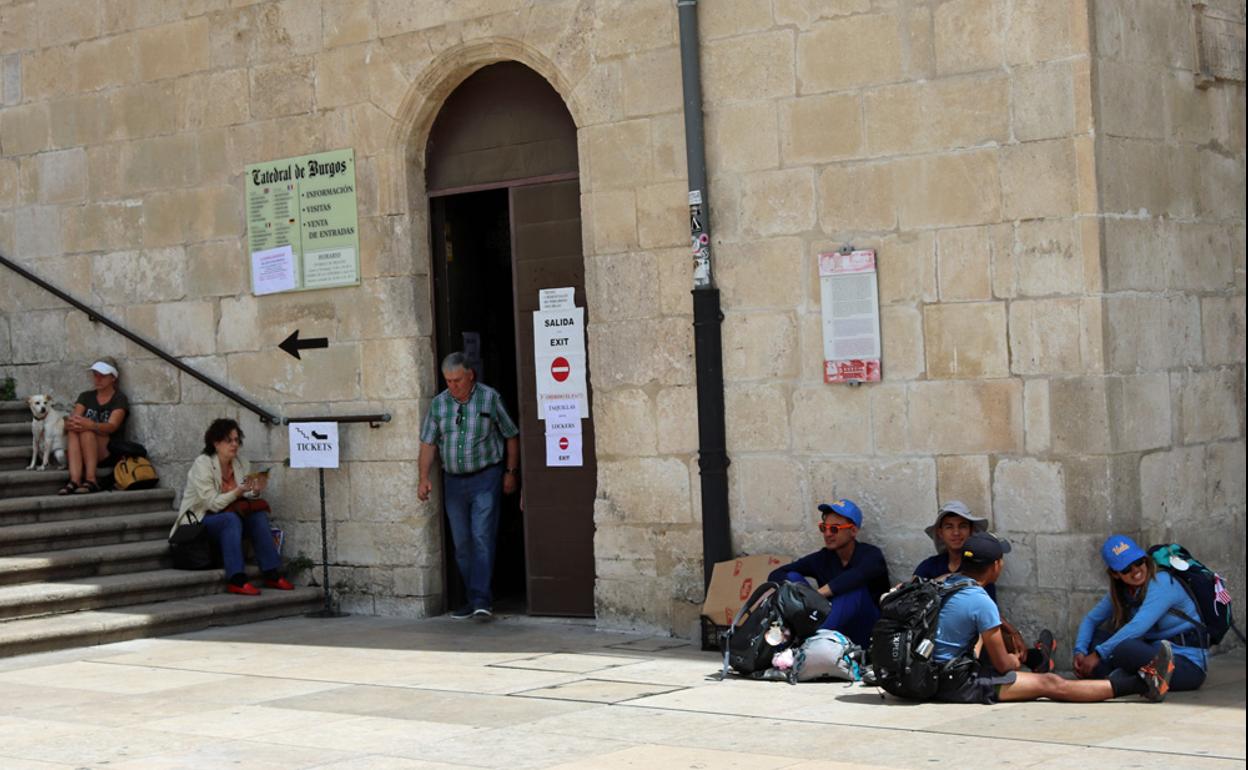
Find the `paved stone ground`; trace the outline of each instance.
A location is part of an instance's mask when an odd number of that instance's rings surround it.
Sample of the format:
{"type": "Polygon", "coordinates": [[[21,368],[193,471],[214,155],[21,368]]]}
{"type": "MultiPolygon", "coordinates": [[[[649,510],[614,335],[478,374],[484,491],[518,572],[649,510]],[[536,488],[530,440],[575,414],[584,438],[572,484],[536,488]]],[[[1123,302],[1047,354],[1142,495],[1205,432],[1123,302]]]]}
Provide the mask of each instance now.
{"type": "Polygon", "coordinates": [[[1133,698],[1104,704],[914,705],[880,697],[878,690],[839,683],[788,684],[717,680],[718,659],[682,641],[603,632],[582,624],[509,617],[481,625],[441,618],[421,621],[352,617],[326,620],[294,618],[183,635],[0,660],[0,766],[6,770],[69,768],[331,768],[339,770],[479,767],[801,769],[885,767],[912,768],[950,761],[960,769],[1014,767],[1244,768],[1245,761],[1245,665],[1242,653],[1216,658],[1204,690],[1173,695],[1159,706],[1133,698]]]}

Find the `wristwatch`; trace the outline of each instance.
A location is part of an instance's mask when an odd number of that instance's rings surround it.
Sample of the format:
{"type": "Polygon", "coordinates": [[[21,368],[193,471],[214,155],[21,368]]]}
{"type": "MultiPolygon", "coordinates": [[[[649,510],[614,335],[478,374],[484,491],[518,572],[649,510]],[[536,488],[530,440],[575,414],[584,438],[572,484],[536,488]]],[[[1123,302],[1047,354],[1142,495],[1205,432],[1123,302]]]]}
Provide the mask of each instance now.
{"type": "Polygon", "coordinates": [[[506,468],[504,473],[513,474],[514,474],[518,473],[519,469],[517,468],[506,468]]]}

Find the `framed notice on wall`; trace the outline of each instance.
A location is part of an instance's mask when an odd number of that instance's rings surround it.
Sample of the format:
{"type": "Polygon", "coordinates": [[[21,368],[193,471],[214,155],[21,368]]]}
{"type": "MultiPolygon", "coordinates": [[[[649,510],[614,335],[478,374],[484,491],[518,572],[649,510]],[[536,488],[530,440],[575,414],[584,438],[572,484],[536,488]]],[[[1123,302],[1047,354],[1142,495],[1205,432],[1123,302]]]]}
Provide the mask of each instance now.
{"type": "Polygon", "coordinates": [[[821,295],[824,353],[824,383],[874,382],[881,380],[881,346],[880,339],[876,255],[874,250],[844,250],[819,253],[818,260],[821,295]]]}
{"type": "Polygon", "coordinates": [[[360,281],[356,183],[354,150],[339,150],[255,164],[246,167],[245,182],[248,231],[247,240],[253,293],[258,295],[282,292],[358,285],[360,281]]]}

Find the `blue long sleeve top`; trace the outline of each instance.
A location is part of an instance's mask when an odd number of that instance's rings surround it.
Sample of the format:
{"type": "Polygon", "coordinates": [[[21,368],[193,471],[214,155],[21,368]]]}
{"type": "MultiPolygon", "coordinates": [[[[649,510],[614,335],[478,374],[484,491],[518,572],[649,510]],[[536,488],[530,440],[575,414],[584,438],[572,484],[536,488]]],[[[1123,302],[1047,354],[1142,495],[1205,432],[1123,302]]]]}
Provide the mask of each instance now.
{"type": "MultiPolygon", "coordinates": [[[[1097,628],[1111,619],[1113,615],[1112,600],[1108,592],[1082,620],[1074,647],[1075,654],[1088,654],[1091,648],[1103,659],[1108,657],[1119,644],[1130,639],[1140,639],[1144,641],[1172,640],[1186,632],[1198,629],[1194,624],[1169,612],[1173,608],[1194,619],[1199,619],[1199,610],[1183,586],[1170,574],[1159,570],[1149,584],[1144,601],[1140,605],[1128,609],[1128,621],[1107,639],[1092,648],[1093,637],[1097,628]]],[[[1173,644],[1173,653],[1184,657],[1204,670],[1207,664],[1205,647],[1173,644]]]]}
{"type": "Polygon", "coordinates": [[[880,596],[890,589],[887,566],[882,551],[877,547],[860,541],[855,543],[855,548],[847,565],[843,564],[836,552],[825,548],[771,571],[768,579],[777,582],[786,581],[788,572],[796,572],[806,577],[814,577],[820,586],[827,584],[834,596],[845,594],[865,585],[874,603],[878,606],[880,596]]]}

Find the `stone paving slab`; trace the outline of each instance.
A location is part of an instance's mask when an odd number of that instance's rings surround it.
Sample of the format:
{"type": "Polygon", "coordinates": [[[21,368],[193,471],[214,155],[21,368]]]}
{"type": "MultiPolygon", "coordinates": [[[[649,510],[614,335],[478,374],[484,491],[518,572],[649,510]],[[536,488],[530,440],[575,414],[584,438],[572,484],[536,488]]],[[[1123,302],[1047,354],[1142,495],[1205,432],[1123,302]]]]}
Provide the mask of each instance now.
{"type": "Polygon", "coordinates": [[[1009,767],[1080,768],[1243,768],[1245,761],[1245,665],[1242,651],[1214,659],[1207,686],[1195,693],[1177,693],[1158,706],[1133,697],[1102,704],[1023,703],[998,705],[912,704],[881,696],[875,689],[833,682],[800,684],[717,679],[721,659],[680,640],[599,631],[587,623],[504,617],[489,625],[367,617],[317,619],[298,618],[0,660],[0,768],[247,769],[426,770],[457,768],[735,768],[801,770],[917,767],[955,761],[961,770],[1009,767]]]}

